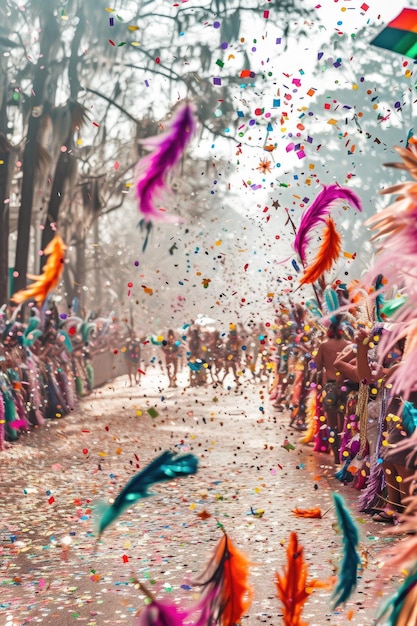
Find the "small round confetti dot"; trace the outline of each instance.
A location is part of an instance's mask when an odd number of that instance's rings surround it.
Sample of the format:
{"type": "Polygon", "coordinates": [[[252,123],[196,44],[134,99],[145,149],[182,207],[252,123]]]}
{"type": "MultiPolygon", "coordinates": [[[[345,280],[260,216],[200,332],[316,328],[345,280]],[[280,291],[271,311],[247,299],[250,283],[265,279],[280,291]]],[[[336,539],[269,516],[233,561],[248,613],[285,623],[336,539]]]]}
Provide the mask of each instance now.
{"type": "Polygon", "coordinates": [[[213,27],[216,29],[220,28],[221,25],[220,22],[216,21],[213,23],[213,27]]]}

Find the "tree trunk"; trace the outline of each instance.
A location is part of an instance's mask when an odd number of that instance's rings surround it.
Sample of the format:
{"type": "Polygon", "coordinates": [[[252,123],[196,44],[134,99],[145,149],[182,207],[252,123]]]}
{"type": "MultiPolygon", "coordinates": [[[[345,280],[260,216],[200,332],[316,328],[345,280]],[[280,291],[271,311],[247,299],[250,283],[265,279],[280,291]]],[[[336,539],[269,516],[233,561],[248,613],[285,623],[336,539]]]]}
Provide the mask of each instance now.
{"type": "Polygon", "coordinates": [[[94,249],[94,278],[95,300],[95,308],[98,309],[102,306],[102,300],[103,296],[102,291],[102,279],[100,257],[100,239],[99,218],[96,219],[93,225],[94,249]]]}
{"type": "Polygon", "coordinates": [[[81,318],[84,314],[85,298],[85,292],[83,288],[85,284],[86,274],[86,237],[84,237],[76,243],[76,262],[75,277],[74,281],[75,285],[75,294],[77,298],[78,296],[81,318]]]}
{"type": "Polygon", "coordinates": [[[9,205],[8,201],[9,161],[10,152],[7,148],[7,139],[0,133],[0,225],[0,305],[7,303],[9,298],[8,287],[9,283],[8,266],[8,249],[9,227],[9,205]],[[3,145],[2,137],[4,137],[5,145],[3,145]]]}
{"type": "MultiPolygon", "coordinates": [[[[60,207],[65,194],[66,181],[71,175],[72,163],[70,163],[71,156],[66,152],[61,152],[57,164],[53,181],[46,219],[42,233],[41,249],[44,250],[48,244],[53,238],[55,234],[55,226],[58,221],[60,207]]],[[[46,263],[47,259],[44,254],[41,258],[41,268],[46,263]]]]}
{"type": "Polygon", "coordinates": [[[59,38],[59,30],[54,14],[45,2],[40,5],[43,12],[40,16],[40,24],[41,36],[40,49],[41,55],[36,68],[33,84],[32,95],[30,99],[31,111],[22,162],[23,176],[21,194],[21,202],[19,211],[15,265],[16,277],[14,281],[14,292],[24,289],[26,285],[32,215],[35,181],[38,133],[44,108],[48,102],[44,96],[47,79],[49,59],[54,55],[56,42],[59,38]]]}

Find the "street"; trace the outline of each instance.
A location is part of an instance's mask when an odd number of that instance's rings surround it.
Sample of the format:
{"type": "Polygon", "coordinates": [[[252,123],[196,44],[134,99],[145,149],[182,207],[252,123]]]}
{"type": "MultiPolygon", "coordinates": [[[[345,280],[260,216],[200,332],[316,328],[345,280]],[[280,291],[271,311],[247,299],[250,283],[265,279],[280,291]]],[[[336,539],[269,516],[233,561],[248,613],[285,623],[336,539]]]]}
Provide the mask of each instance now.
{"type": "Polygon", "coordinates": [[[240,386],[184,388],[188,379],[181,373],[178,388],[168,389],[167,379],[158,369],[150,370],[143,376],[140,386],[129,387],[126,375],[106,385],[82,401],[74,413],[61,420],[49,420],[46,427],[23,435],[11,449],[1,453],[2,513],[0,524],[1,589],[0,624],[10,626],[37,624],[64,626],[81,623],[91,626],[133,624],[135,614],[144,604],[144,596],[131,581],[134,577],[144,583],[156,597],[188,605],[199,596],[191,584],[203,571],[224,528],[233,542],[251,560],[250,582],[254,589],[253,601],[242,623],[248,626],[263,624],[278,626],[283,623],[280,603],[276,595],[274,576],[286,562],[286,548],[291,530],[297,532],[308,566],[308,579],[326,580],[336,575],[342,555],[342,539],[337,529],[331,494],[334,489],[344,496],[359,530],[363,569],[359,574],[357,589],[346,606],[332,611],[331,589],[316,589],[306,603],[302,618],[311,626],[347,624],[371,625],[381,598],[394,592],[397,582],[385,579],[379,569],[380,552],[397,539],[383,533],[388,529],[356,511],[357,492],[336,482],[330,455],[313,454],[311,447],[298,445],[299,434],[289,428],[289,416],[269,406],[267,383],[243,382],[240,386]],[[114,497],[129,478],[165,449],[193,453],[200,459],[197,475],[156,485],[153,496],[138,503],[119,517],[97,543],[93,519],[93,502],[114,497]],[[296,518],[291,510],[296,507],[307,509],[318,506],[323,512],[322,519],[296,518]]]}

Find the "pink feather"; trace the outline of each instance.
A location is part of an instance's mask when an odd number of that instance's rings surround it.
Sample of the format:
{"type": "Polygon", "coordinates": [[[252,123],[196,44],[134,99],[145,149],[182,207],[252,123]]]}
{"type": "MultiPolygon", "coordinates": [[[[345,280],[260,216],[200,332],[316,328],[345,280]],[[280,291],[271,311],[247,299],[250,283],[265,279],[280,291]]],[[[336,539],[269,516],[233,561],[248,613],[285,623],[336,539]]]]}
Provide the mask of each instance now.
{"type": "Polygon", "coordinates": [[[29,425],[26,420],[22,419],[19,419],[9,422],[8,426],[11,428],[18,430],[19,429],[28,429],[29,427],[29,425]]]}
{"type": "Polygon", "coordinates": [[[156,600],[153,595],[149,592],[145,586],[139,583],[139,587],[145,594],[151,602],[147,607],[140,611],[135,620],[134,626],[183,626],[187,625],[200,626],[206,626],[212,623],[212,607],[215,594],[212,592],[206,594],[193,605],[186,609],[174,605],[169,603],[156,600]],[[195,614],[199,615],[191,621],[191,617],[195,614]]]}
{"type": "MultiPolygon", "coordinates": [[[[392,350],[400,339],[407,338],[405,350],[400,366],[390,377],[389,382],[392,386],[391,395],[401,395],[406,400],[412,391],[417,391],[417,376],[415,366],[417,354],[417,184],[410,181],[406,181],[383,190],[383,194],[400,193],[393,203],[366,221],[365,225],[370,226],[374,234],[371,240],[377,243],[377,254],[373,265],[364,278],[365,286],[369,286],[378,274],[383,274],[386,283],[385,290],[392,288],[401,289],[407,300],[390,318],[390,332],[383,336],[378,349],[379,358],[381,362],[386,354],[392,350]]],[[[404,164],[388,164],[408,171],[417,180],[417,145],[410,145],[410,149],[396,148],[402,159],[404,164]]]]}
{"type": "Polygon", "coordinates": [[[136,193],[139,201],[139,210],[143,215],[145,222],[156,220],[175,222],[182,221],[176,216],[168,215],[163,211],[157,209],[156,202],[161,199],[166,189],[166,179],[168,174],[179,161],[195,130],[195,124],[192,107],[189,103],[178,110],[171,121],[169,130],[161,136],[147,139],[142,142],[153,148],[153,152],[139,161],[137,167],[136,193]]]}
{"type": "Polygon", "coordinates": [[[355,193],[348,189],[332,183],[331,185],[325,186],[312,203],[303,213],[294,243],[294,249],[299,255],[303,263],[306,261],[306,253],[307,247],[311,239],[311,231],[321,223],[325,223],[326,219],[337,200],[345,201],[354,207],[359,211],[362,211],[362,205],[360,199],[355,193]]]}

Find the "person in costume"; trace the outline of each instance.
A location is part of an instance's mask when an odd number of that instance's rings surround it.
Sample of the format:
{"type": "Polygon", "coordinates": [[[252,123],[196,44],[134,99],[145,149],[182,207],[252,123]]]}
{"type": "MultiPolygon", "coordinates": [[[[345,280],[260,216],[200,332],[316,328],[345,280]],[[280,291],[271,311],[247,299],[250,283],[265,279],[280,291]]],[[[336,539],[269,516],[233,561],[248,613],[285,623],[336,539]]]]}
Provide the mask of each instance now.
{"type": "Polygon", "coordinates": [[[140,384],[140,373],[141,349],[140,340],[137,338],[135,330],[132,328],[130,334],[126,342],[125,359],[127,367],[130,386],[132,386],[132,377],[135,384],[140,384]]]}
{"type": "Polygon", "coordinates": [[[335,321],[331,322],[327,332],[327,338],[321,342],[314,357],[314,362],[323,387],[322,402],[323,408],[330,431],[330,440],[334,456],[334,460],[336,464],[340,464],[340,458],[339,454],[340,444],[340,439],[343,429],[344,414],[341,406],[344,402],[343,398],[342,385],[343,378],[339,374],[335,362],[339,353],[350,343],[344,336],[343,330],[340,328],[341,316],[336,316],[335,321]]]}
{"type": "Polygon", "coordinates": [[[166,371],[169,379],[169,387],[173,388],[177,387],[177,377],[180,354],[180,342],[176,338],[174,331],[171,329],[168,330],[167,339],[162,342],[162,348],[164,355],[166,371]]]}

